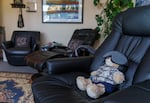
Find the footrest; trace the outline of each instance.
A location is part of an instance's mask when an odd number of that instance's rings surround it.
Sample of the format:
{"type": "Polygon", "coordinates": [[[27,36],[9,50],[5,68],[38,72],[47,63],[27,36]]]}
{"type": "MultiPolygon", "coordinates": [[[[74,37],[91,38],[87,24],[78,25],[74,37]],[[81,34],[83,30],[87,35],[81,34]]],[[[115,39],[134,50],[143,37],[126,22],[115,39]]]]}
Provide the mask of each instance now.
{"type": "Polygon", "coordinates": [[[64,55],[59,53],[48,51],[36,51],[30,54],[25,57],[26,63],[27,65],[32,67],[38,70],[38,71],[42,71],[43,69],[44,67],[45,69],[45,62],[49,59],[57,58],[60,57],[64,57],[64,55]]]}

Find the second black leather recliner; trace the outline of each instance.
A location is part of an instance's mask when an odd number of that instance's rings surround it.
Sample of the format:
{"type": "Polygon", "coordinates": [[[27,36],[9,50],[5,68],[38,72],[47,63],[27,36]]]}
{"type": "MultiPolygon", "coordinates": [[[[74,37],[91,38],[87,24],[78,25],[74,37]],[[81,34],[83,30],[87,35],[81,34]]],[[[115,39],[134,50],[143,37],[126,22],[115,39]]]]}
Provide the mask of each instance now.
{"type": "MultiPolygon", "coordinates": [[[[74,52],[76,49],[77,48],[81,45],[85,45],[88,46],[86,45],[93,47],[94,44],[96,40],[96,38],[99,34],[98,33],[95,29],[85,28],[83,29],[78,29],[74,30],[73,34],[70,40],[71,41],[69,41],[67,46],[57,45],[50,49],[50,51],[58,53],[63,54],[70,57],[75,56],[74,52]]],[[[88,52],[85,51],[80,49],[79,56],[88,55],[88,52]]]]}
{"type": "Polygon", "coordinates": [[[2,43],[2,47],[5,52],[7,59],[8,63],[12,65],[19,66],[24,66],[26,65],[25,56],[26,56],[39,48],[40,42],[40,32],[38,31],[13,31],[13,33],[10,41],[6,41],[2,43]]]}

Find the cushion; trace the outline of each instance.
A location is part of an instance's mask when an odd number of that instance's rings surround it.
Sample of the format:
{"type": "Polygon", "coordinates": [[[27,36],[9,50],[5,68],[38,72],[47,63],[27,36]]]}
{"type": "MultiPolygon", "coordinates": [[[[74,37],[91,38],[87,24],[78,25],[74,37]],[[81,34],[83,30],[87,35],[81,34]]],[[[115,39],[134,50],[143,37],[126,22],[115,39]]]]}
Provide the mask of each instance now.
{"type": "Polygon", "coordinates": [[[149,64],[150,58],[150,48],[149,48],[143,58],[137,69],[136,73],[134,77],[134,81],[132,82],[136,83],[144,81],[148,79],[150,79],[150,71],[149,66],[150,62],[149,64]]]}
{"type": "Polygon", "coordinates": [[[132,9],[128,9],[128,12],[127,10],[123,17],[122,27],[123,31],[124,34],[128,35],[145,36],[149,36],[150,34],[150,19],[149,21],[150,13],[150,6],[147,6],[143,7],[139,7],[132,9]],[[143,26],[140,26],[141,25],[143,26]]]}
{"type": "Polygon", "coordinates": [[[74,39],[72,40],[71,40],[68,46],[70,49],[75,50],[79,45],[83,44],[83,41],[82,40],[74,39]]]}
{"type": "Polygon", "coordinates": [[[22,48],[23,47],[30,47],[30,39],[32,39],[28,36],[17,36],[15,39],[15,47],[19,48],[17,47],[21,48],[20,47],[22,48]]]}

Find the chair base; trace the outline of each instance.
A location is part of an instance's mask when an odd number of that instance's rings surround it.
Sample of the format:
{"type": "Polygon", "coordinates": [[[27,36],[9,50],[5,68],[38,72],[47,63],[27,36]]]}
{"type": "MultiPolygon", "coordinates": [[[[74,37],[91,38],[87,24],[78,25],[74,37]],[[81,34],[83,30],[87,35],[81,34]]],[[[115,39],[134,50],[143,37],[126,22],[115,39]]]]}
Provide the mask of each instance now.
{"type": "Polygon", "coordinates": [[[27,66],[26,63],[25,59],[24,61],[24,56],[19,56],[21,57],[16,56],[18,57],[14,56],[9,56],[9,58],[7,58],[7,62],[11,65],[16,66],[27,66]]]}

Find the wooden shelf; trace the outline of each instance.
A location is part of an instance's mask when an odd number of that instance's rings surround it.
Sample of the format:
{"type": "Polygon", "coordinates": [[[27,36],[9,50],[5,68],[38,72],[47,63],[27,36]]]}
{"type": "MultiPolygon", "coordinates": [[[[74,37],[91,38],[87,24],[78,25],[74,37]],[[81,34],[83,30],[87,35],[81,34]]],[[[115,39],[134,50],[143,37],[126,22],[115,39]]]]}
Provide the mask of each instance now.
{"type": "Polygon", "coordinates": [[[11,4],[12,8],[25,8],[25,4],[11,4]]]}

